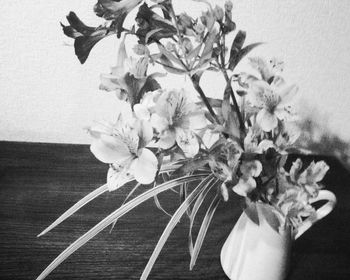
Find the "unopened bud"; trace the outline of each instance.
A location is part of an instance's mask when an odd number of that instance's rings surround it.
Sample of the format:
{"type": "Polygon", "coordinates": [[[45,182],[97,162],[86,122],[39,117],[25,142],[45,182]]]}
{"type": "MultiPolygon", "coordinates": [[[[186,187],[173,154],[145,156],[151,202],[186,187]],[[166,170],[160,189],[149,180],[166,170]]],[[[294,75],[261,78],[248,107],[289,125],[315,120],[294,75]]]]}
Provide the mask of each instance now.
{"type": "Polygon", "coordinates": [[[231,12],[233,8],[233,4],[232,1],[226,1],[224,6],[225,8],[225,12],[231,12]]]}
{"type": "Polygon", "coordinates": [[[216,20],[220,22],[222,22],[224,17],[224,12],[222,8],[217,5],[216,5],[214,9],[214,15],[216,20]]]}

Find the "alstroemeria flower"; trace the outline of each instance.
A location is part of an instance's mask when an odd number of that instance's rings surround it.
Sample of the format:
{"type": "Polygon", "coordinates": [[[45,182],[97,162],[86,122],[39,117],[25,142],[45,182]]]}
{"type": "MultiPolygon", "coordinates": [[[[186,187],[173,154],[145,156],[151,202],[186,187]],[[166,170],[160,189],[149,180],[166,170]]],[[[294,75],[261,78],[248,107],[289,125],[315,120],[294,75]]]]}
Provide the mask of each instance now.
{"type": "Polygon", "coordinates": [[[107,25],[103,25],[96,27],[91,27],[84,24],[77,16],[74,12],[70,12],[66,17],[69,23],[70,24],[66,26],[61,23],[62,28],[65,35],[74,39],[75,39],[74,43],[75,53],[82,65],[85,62],[89,55],[91,50],[95,45],[97,43],[102,39],[107,36],[115,34],[115,32],[107,25]]]}
{"type": "Polygon", "coordinates": [[[154,77],[164,75],[159,73],[154,73],[150,75],[147,75],[147,71],[149,62],[149,56],[143,56],[138,59],[128,57],[125,46],[125,36],[120,44],[118,52],[118,58],[116,66],[111,68],[111,74],[101,74],[100,77],[101,80],[100,89],[110,92],[114,91],[120,100],[129,101],[132,107],[135,103],[139,103],[144,93],[148,91],[153,91],[160,88],[160,86],[154,77]]]}
{"type": "Polygon", "coordinates": [[[280,85],[277,81],[270,84],[264,81],[258,80],[250,83],[247,96],[249,101],[251,105],[259,110],[259,111],[256,117],[257,124],[265,131],[268,132],[276,128],[278,124],[278,120],[292,120],[295,115],[292,109],[298,89],[299,88],[295,85],[288,86],[280,85]]]}
{"type": "Polygon", "coordinates": [[[114,190],[120,187],[134,177],[140,184],[149,184],[153,182],[157,171],[158,161],[152,151],[146,148],[147,144],[153,139],[153,130],[149,123],[150,122],[135,120],[132,125],[121,118],[116,124],[106,124],[102,126],[93,127],[89,129],[90,134],[93,136],[94,140],[91,145],[90,149],[97,159],[103,162],[111,165],[108,174],[107,182],[110,190],[114,190]]]}
{"type": "Polygon", "coordinates": [[[260,174],[262,170],[262,165],[260,161],[256,160],[251,160],[253,161],[243,161],[240,167],[240,170],[242,174],[239,180],[239,182],[231,189],[236,193],[241,196],[246,196],[252,191],[256,188],[257,185],[255,179],[252,177],[258,177],[260,174]]]}
{"type": "Polygon", "coordinates": [[[262,79],[270,84],[274,79],[283,80],[280,76],[281,72],[283,72],[284,68],[284,63],[281,59],[273,58],[268,62],[264,59],[260,57],[251,57],[253,58],[249,58],[250,65],[257,70],[260,74],[262,79]]]}
{"type": "Polygon", "coordinates": [[[258,135],[260,135],[262,130],[254,125],[253,127],[250,127],[246,136],[244,139],[244,151],[247,153],[262,153],[270,148],[273,148],[274,146],[273,142],[270,140],[264,139],[259,142],[258,135]]]}
{"type": "Polygon", "coordinates": [[[199,147],[199,143],[196,135],[196,131],[206,126],[206,121],[203,113],[195,103],[189,101],[184,90],[179,91],[173,90],[170,91],[160,90],[154,92],[149,96],[143,100],[141,104],[135,104],[134,109],[136,114],[143,118],[150,118],[152,125],[158,133],[158,137],[159,139],[157,143],[160,148],[165,149],[171,148],[176,143],[184,153],[186,157],[192,157],[198,153],[199,147]],[[151,99],[154,106],[145,106],[150,99],[151,99]],[[150,113],[147,116],[147,111],[150,113]],[[149,108],[145,110],[145,107],[149,108]]]}
{"type": "Polygon", "coordinates": [[[329,169],[329,167],[324,161],[320,161],[316,163],[313,161],[300,175],[298,179],[298,183],[304,186],[305,190],[312,196],[316,196],[320,188],[321,188],[317,183],[321,181],[322,180],[329,169]]]}
{"type": "Polygon", "coordinates": [[[105,18],[107,20],[113,20],[113,24],[117,32],[118,39],[119,38],[123,29],[123,24],[128,13],[132,10],[143,1],[141,0],[98,0],[94,7],[94,11],[97,16],[105,18]]]}

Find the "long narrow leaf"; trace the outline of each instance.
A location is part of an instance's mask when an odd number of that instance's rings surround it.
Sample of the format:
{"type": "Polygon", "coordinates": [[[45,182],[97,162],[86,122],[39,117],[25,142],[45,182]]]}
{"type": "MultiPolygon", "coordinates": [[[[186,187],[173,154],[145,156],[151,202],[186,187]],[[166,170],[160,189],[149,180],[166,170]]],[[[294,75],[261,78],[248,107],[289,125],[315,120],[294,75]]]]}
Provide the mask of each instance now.
{"type": "Polygon", "coordinates": [[[167,225],[158,241],[158,242],[145,268],[141,276],[140,280],[146,280],[156,260],[162,249],[170,234],[182,216],[190,205],[195,199],[199,194],[203,187],[207,184],[208,180],[212,180],[212,175],[208,175],[207,178],[202,181],[188,196],[185,200],[179,207],[170,220],[167,225]]]}
{"type": "MultiPolygon", "coordinates": [[[[159,200],[157,195],[154,195],[154,201],[157,208],[170,217],[172,217],[172,215],[165,210],[162,206],[159,200]]],[[[154,184],[154,187],[156,187],[156,184],[154,184]]]]}
{"type": "Polygon", "coordinates": [[[84,197],[71,207],[65,212],[49,226],[38,235],[37,237],[39,237],[45,234],[54,228],[65,220],[85,205],[102,194],[106,192],[108,188],[107,184],[105,184],[95,190],[84,197]]]}
{"type": "Polygon", "coordinates": [[[255,43],[248,45],[239,51],[235,58],[233,59],[231,65],[230,63],[229,69],[233,70],[244,57],[255,48],[264,43],[255,43]]]}
{"type": "Polygon", "coordinates": [[[192,270],[196,262],[205,237],[209,226],[215,212],[221,200],[220,196],[217,193],[216,195],[212,201],[206,213],[199,231],[194,248],[190,263],[190,270],[192,270]]]}
{"type": "MultiPolygon", "coordinates": [[[[121,205],[121,206],[125,204],[127,201],[138,188],[141,184],[139,183],[137,183],[129,193],[121,205]]],[[[112,232],[118,220],[117,218],[113,223],[110,230],[110,234],[112,232]]]]}
{"type": "Polygon", "coordinates": [[[196,175],[188,176],[175,179],[164,183],[141,194],[116,210],[109,215],[100,222],[79,238],[69,246],[57,257],[53,260],[45,270],[38,276],[37,280],[41,280],[44,279],[59,265],[72,254],[81,247],[94,237],[100,232],[111,224],[117,219],[121,217],[145,201],[149,199],[155,195],[165,191],[181,184],[185,182],[191,182],[195,181],[202,180],[208,176],[207,174],[198,174],[196,175]]]}
{"type": "Polygon", "coordinates": [[[214,187],[218,180],[217,180],[213,183],[212,184],[212,180],[207,183],[207,184],[203,189],[202,191],[196,200],[192,209],[192,211],[190,217],[189,233],[188,237],[189,243],[189,249],[190,255],[192,258],[193,252],[193,247],[192,230],[195,218],[199,209],[210,190],[214,187]]]}

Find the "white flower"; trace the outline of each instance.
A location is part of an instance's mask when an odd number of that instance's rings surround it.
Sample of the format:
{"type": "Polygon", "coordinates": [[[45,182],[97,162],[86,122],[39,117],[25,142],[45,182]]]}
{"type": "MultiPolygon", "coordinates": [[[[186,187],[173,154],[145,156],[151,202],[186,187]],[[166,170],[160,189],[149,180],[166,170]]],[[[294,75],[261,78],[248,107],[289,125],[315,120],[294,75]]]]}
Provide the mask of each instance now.
{"type": "Polygon", "coordinates": [[[142,100],[141,104],[136,104],[134,107],[135,114],[142,119],[150,119],[151,122],[158,134],[159,139],[157,143],[160,148],[165,149],[171,148],[176,143],[184,153],[186,157],[192,157],[198,153],[199,147],[199,143],[196,135],[196,131],[206,126],[206,121],[203,112],[201,112],[195,103],[189,102],[183,89],[180,91],[173,90],[169,91],[163,90],[159,90],[148,94],[142,100]]]}
{"type": "Polygon", "coordinates": [[[107,74],[101,74],[100,77],[101,83],[99,87],[101,89],[109,92],[114,91],[117,97],[121,100],[127,100],[135,93],[131,92],[136,89],[136,90],[140,90],[144,84],[146,80],[147,76],[146,74],[149,60],[148,56],[144,56],[138,59],[133,58],[127,56],[125,44],[125,36],[120,44],[118,52],[118,58],[116,66],[111,68],[111,73],[107,74]],[[129,88],[136,85],[131,85],[130,78],[131,74],[133,76],[133,80],[137,79],[138,84],[136,88],[129,88]]]}
{"type": "Polygon", "coordinates": [[[253,58],[249,58],[250,64],[251,66],[257,70],[260,74],[262,79],[265,81],[270,83],[272,78],[273,79],[283,80],[280,76],[281,72],[283,72],[284,68],[284,62],[281,60],[277,58],[273,58],[268,62],[264,59],[260,57],[251,57],[253,58]]]}
{"type": "Polygon", "coordinates": [[[276,128],[278,124],[278,120],[292,120],[295,115],[292,110],[292,106],[295,101],[295,99],[298,89],[297,85],[286,86],[282,83],[281,85],[276,81],[269,84],[267,82],[260,80],[253,81],[249,84],[248,95],[248,99],[250,103],[253,107],[256,107],[259,111],[256,117],[257,124],[265,131],[268,132],[276,128]]]}
{"type": "Polygon", "coordinates": [[[116,124],[107,124],[88,129],[94,139],[90,148],[96,158],[105,163],[112,164],[108,172],[107,180],[110,190],[114,190],[120,187],[134,177],[140,184],[149,184],[153,182],[158,168],[158,161],[155,155],[148,149],[144,147],[152,140],[153,136],[152,128],[148,122],[144,121],[134,121],[132,126],[127,122],[120,118],[116,124]]]}
{"type": "Polygon", "coordinates": [[[270,140],[264,139],[259,142],[258,138],[258,134],[259,136],[261,131],[259,128],[258,130],[256,126],[252,126],[254,127],[250,127],[246,136],[244,139],[244,149],[246,153],[262,153],[270,148],[274,148],[274,143],[270,140]]]}
{"type": "Polygon", "coordinates": [[[262,170],[262,165],[260,161],[256,160],[251,160],[253,161],[243,161],[240,167],[240,170],[242,174],[237,184],[232,188],[234,192],[241,196],[245,196],[255,189],[257,185],[255,179],[252,177],[258,177],[260,174],[262,170]]]}

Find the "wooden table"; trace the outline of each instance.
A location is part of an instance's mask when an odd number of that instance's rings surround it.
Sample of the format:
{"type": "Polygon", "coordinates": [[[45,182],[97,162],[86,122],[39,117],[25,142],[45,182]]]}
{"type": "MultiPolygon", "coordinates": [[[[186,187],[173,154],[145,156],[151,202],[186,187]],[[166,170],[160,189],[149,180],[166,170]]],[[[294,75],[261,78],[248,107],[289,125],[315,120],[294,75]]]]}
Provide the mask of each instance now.
{"type": "MultiPolygon", "coordinates": [[[[130,186],[104,195],[92,202],[51,232],[38,239],[36,235],[79,199],[105,182],[107,166],[94,159],[86,145],[76,145],[0,142],[0,279],[35,279],[46,266],[68,245],[120,205],[130,189],[130,186]]],[[[117,225],[113,231],[105,230],[74,254],[53,272],[47,279],[139,279],[150,255],[169,218],[155,206],[151,199],[119,220],[117,225]]],[[[329,190],[336,193],[339,201],[337,207],[328,217],[317,224],[294,244],[292,268],[288,280],[320,279],[331,280],[350,280],[350,175],[335,159],[326,159],[332,168],[325,180],[329,190]]],[[[167,242],[148,279],[227,279],[221,269],[219,259],[221,246],[240,214],[240,210],[235,199],[220,205],[215,215],[196,265],[193,271],[189,271],[189,254],[187,248],[188,219],[183,218],[167,242]]],[[[177,194],[170,191],[159,196],[164,207],[171,213],[179,203],[177,194]]],[[[195,225],[196,233],[200,224],[199,219],[195,225]]]]}

